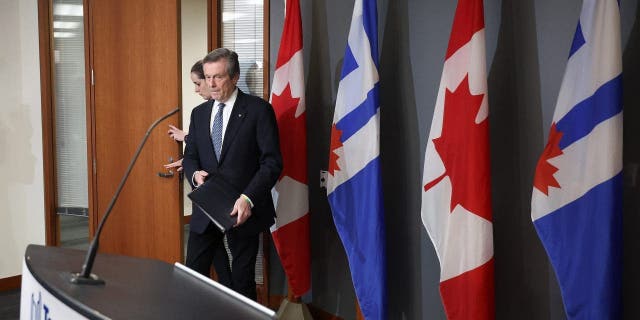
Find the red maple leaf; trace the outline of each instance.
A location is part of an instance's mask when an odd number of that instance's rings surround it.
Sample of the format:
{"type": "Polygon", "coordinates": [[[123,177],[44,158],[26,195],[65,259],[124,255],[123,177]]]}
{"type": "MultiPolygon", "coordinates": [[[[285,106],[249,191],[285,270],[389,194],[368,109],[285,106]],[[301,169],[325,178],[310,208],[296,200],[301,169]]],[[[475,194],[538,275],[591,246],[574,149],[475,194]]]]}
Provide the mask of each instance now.
{"type": "Polygon", "coordinates": [[[451,213],[456,206],[460,205],[470,212],[490,221],[491,217],[490,186],[489,141],[488,118],[476,125],[475,120],[485,94],[473,95],[470,92],[467,75],[455,91],[451,92],[447,89],[445,93],[444,112],[441,137],[433,139],[434,146],[445,166],[445,174],[428,183],[424,187],[425,191],[431,188],[446,176],[451,180],[452,192],[450,204],[451,213]]]}
{"type": "Polygon", "coordinates": [[[338,164],[338,160],[339,156],[335,151],[343,146],[341,140],[342,130],[338,129],[335,123],[332,126],[331,132],[330,155],[328,172],[333,176],[335,171],[341,169],[338,164]]]}
{"type": "Polygon", "coordinates": [[[297,117],[295,115],[300,98],[293,98],[291,94],[291,89],[288,83],[280,96],[272,93],[272,103],[276,116],[279,130],[280,144],[280,148],[283,160],[283,169],[280,178],[288,176],[297,181],[307,184],[307,158],[306,135],[306,114],[304,112],[297,117]]]}
{"type": "Polygon", "coordinates": [[[553,123],[550,129],[549,138],[548,142],[537,164],[534,180],[534,187],[542,192],[546,195],[548,195],[548,189],[550,186],[560,188],[560,185],[553,175],[560,169],[549,163],[550,159],[563,154],[563,152],[559,147],[559,143],[563,135],[562,131],[558,131],[555,123],[553,123]]]}

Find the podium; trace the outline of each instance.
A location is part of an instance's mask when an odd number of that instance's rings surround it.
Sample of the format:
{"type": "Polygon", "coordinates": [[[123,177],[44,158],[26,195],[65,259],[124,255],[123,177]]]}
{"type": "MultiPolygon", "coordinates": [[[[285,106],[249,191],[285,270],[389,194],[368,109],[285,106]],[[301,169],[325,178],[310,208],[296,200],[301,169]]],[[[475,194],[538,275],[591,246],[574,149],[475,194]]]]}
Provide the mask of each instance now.
{"type": "Polygon", "coordinates": [[[177,263],[173,265],[155,260],[98,253],[95,264],[94,273],[100,276],[107,283],[103,285],[81,285],[73,284],[69,281],[70,273],[80,271],[86,251],[54,247],[28,245],[23,265],[20,315],[21,319],[230,319],[275,319],[275,313],[251,300],[177,263]]]}

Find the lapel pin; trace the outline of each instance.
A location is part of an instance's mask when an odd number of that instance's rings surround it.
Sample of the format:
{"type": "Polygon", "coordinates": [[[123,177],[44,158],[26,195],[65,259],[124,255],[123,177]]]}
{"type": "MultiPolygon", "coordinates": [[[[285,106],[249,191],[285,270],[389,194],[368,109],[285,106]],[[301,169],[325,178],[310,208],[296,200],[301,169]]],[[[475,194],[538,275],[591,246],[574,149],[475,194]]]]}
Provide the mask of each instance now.
{"type": "Polygon", "coordinates": [[[238,116],[240,119],[243,115],[242,114],[238,114],[238,116]]]}

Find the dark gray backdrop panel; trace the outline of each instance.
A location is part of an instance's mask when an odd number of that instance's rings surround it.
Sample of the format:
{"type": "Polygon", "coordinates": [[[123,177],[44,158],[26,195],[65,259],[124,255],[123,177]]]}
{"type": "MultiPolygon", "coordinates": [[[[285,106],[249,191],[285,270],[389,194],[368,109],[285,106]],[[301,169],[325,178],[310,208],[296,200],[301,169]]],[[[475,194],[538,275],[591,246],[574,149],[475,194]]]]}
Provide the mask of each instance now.
{"type": "MultiPolygon", "coordinates": [[[[532,225],[529,213],[533,174],[539,154],[544,147],[567,57],[582,1],[524,0],[485,0],[485,15],[491,136],[492,178],[496,272],[496,310],[498,319],[565,319],[562,303],[555,277],[532,225]]],[[[438,290],[439,266],[436,255],[420,220],[420,189],[424,153],[455,7],[456,1],[378,0],[381,92],[381,152],[387,225],[389,319],[445,319],[438,290]]],[[[334,227],[324,189],[319,189],[319,170],[327,168],[330,131],[339,77],[354,1],[326,0],[301,1],[304,35],[307,102],[309,178],[312,254],[312,293],[308,298],[312,304],[346,319],[355,318],[354,295],[345,254],[334,227]]],[[[635,0],[621,0],[621,11],[624,58],[625,114],[625,318],[637,318],[640,308],[636,303],[640,286],[640,277],[631,271],[639,268],[640,241],[634,231],[640,228],[640,172],[640,95],[636,94],[640,87],[640,41],[639,10],[635,0]]],[[[282,27],[284,1],[271,1],[271,73],[275,65],[282,27]]],[[[286,282],[274,251],[272,251],[271,294],[286,294],[286,282]]]]}

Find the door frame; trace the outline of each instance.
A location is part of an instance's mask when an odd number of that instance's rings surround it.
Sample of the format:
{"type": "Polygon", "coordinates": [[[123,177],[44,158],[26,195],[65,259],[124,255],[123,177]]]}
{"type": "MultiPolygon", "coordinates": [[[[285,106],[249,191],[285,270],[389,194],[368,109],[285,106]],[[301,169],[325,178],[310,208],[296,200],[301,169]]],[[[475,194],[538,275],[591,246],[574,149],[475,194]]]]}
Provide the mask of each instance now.
{"type": "Polygon", "coordinates": [[[45,239],[46,245],[53,246],[59,245],[59,229],[57,215],[55,211],[56,197],[56,178],[54,145],[55,133],[55,115],[54,111],[55,107],[54,96],[52,90],[53,81],[52,58],[52,15],[52,0],[38,0],[39,49],[40,67],[41,103],[43,151],[43,166],[45,229],[45,239]]]}

